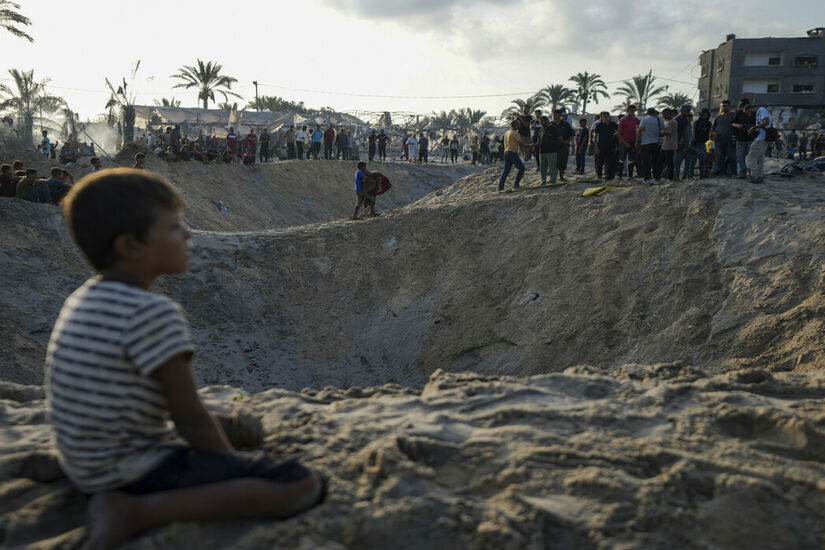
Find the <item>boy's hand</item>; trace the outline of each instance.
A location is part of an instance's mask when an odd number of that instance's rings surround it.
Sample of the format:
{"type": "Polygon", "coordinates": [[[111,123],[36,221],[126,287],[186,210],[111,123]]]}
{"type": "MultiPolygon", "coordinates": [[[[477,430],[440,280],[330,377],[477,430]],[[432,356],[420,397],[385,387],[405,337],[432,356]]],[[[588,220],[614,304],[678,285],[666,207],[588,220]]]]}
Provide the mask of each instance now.
{"type": "Polygon", "coordinates": [[[167,402],[171,418],[175,424],[176,430],[194,449],[205,450],[224,450],[231,451],[232,447],[220,426],[207,412],[197,393],[196,387],[190,366],[189,354],[181,353],[168,360],[154,371],[152,375],[160,384],[167,402]]]}

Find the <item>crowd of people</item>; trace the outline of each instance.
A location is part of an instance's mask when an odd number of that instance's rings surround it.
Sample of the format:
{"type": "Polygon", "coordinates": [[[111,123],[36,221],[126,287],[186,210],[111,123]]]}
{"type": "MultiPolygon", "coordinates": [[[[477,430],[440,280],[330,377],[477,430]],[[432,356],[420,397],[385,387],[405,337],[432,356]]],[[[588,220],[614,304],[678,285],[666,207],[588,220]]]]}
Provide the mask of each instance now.
{"type": "Polygon", "coordinates": [[[616,122],[608,111],[601,112],[589,126],[585,117],[579,120],[578,128],[573,129],[572,121],[562,108],[554,110],[550,119],[537,109],[531,114],[528,106],[513,116],[510,129],[504,136],[504,167],[498,189],[502,191],[513,166],[518,170],[513,188],[519,188],[525,169],[524,162],[534,157],[543,184],[564,181],[569,155],[575,154],[577,174],[584,174],[586,157],[593,155],[596,179],[638,179],[647,184],[657,184],[665,180],[694,179],[712,177],[735,177],[761,184],[764,176],[764,159],[769,156],[806,159],[810,145],[812,159],[825,153],[825,134],[810,136],[792,131],[784,136],[774,127],[770,111],[765,107],[751,105],[748,99],[742,99],[734,111],[728,99],[722,102],[719,113],[712,118],[709,109],[703,109],[694,117],[692,105],[682,105],[680,109],[665,108],[661,112],[649,107],[641,119],[636,116],[636,107],[631,104],[616,122]]]}
{"type": "Polygon", "coordinates": [[[299,128],[293,125],[271,133],[265,128],[256,134],[254,127],[245,136],[230,127],[225,138],[201,131],[196,137],[187,137],[179,125],[168,126],[161,131],[149,130],[135,140],[138,150],[153,154],[170,162],[190,160],[245,164],[278,160],[307,160],[314,159],[360,161],[362,151],[366,150],[368,161],[386,161],[389,143],[396,142],[399,147],[397,160],[418,163],[439,162],[444,163],[466,161],[474,165],[493,163],[503,158],[503,143],[500,137],[485,132],[480,136],[460,138],[458,132],[442,132],[440,136],[432,132],[405,132],[395,138],[383,130],[372,130],[367,136],[360,136],[352,130],[329,125],[325,128],[316,124],[314,128],[305,124],[299,128]]]}

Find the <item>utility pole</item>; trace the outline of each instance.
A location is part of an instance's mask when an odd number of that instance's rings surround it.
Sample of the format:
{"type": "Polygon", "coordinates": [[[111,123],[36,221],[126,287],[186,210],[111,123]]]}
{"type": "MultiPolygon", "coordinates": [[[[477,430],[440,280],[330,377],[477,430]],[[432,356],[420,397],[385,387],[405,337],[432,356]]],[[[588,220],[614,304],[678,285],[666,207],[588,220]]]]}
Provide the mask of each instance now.
{"type": "Polygon", "coordinates": [[[255,95],[256,111],[260,112],[260,108],[258,94],[258,83],[257,81],[253,81],[253,83],[255,87],[255,95]]]}

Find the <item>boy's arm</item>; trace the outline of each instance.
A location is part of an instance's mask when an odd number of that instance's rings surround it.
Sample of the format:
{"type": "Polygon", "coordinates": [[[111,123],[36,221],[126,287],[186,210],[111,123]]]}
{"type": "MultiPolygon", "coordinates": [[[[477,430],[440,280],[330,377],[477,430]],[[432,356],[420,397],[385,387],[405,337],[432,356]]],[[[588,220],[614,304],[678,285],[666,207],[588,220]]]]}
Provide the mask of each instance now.
{"type": "Polygon", "coordinates": [[[233,449],[223,430],[215,420],[206,410],[197,394],[195,382],[191,371],[189,358],[187,354],[178,354],[167,361],[155,370],[152,375],[160,384],[168,404],[171,417],[179,434],[190,444],[193,449],[202,450],[222,450],[229,451],[233,449]]]}

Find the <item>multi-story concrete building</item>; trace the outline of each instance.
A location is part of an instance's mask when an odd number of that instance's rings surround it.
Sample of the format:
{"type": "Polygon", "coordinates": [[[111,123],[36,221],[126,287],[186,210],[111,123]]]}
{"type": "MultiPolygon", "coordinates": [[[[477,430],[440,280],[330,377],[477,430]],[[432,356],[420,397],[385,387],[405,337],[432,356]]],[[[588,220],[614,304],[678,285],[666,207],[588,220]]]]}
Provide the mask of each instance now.
{"type": "Polygon", "coordinates": [[[746,97],[758,105],[788,107],[792,110],[807,109],[820,111],[825,110],[825,26],[807,31],[807,37],[784,38],[738,38],[731,33],[716,49],[704,51],[700,56],[701,75],[698,82],[699,96],[698,106],[717,111],[722,100],[729,99],[735,106],[739,99],[746,97]]]}

